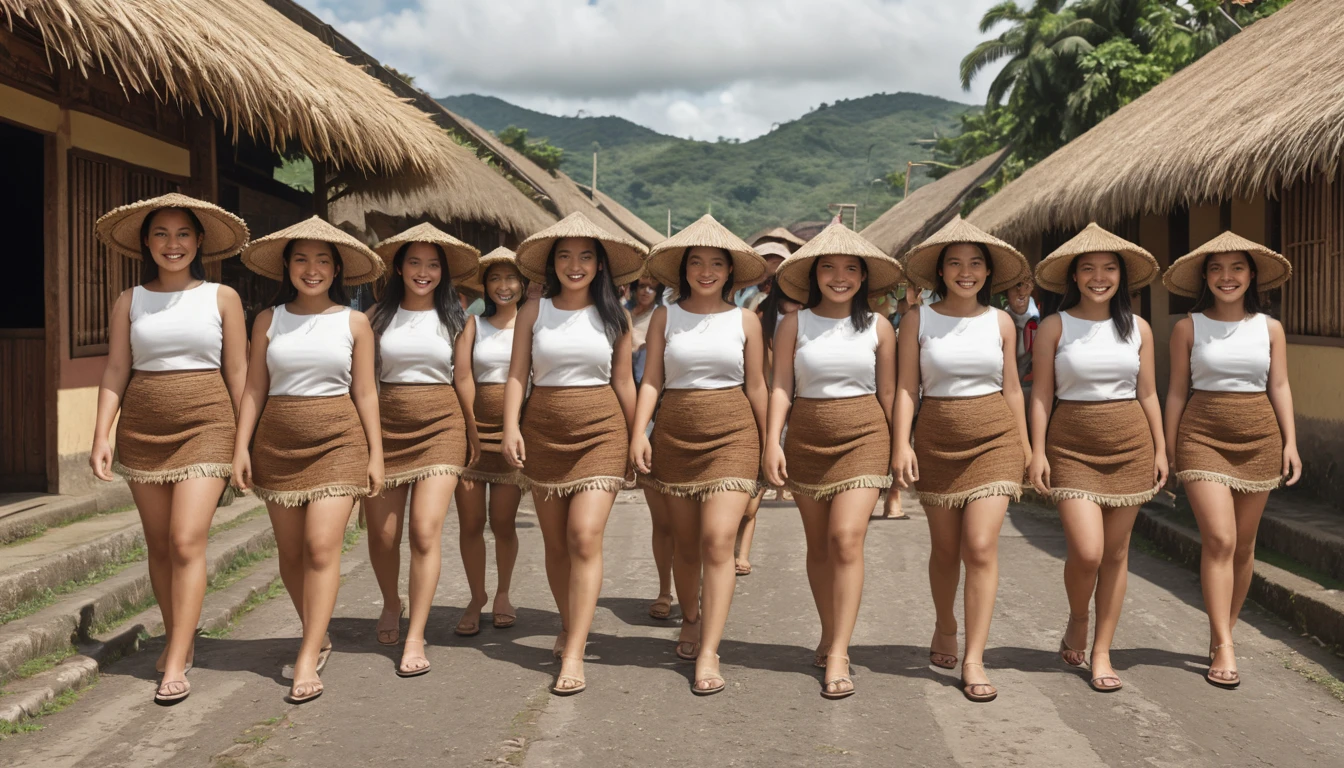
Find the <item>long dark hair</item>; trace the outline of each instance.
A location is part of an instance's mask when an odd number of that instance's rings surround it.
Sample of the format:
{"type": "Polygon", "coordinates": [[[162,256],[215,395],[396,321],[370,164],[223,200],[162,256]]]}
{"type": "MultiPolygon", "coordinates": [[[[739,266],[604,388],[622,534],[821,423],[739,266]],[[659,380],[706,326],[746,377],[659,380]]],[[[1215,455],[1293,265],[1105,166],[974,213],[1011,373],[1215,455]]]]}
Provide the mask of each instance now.
{"type": "MultiPolygon", "coordinates": [[[[1248,253],[1242,252],[1246,260],[1251,273],[1251,284],[1243,295],[1243,307],[1245,314],[1250,315],[1261,312],[1258,282],[1258,271],[1254,260],[1248,253]]],[[[1209,254],[1204,259],[1201,265],[1201,289],[1190,312],[1195,313],[1202,312],[1212,307],[1215,301],[1213,294],[1208,288],[1207,275],[1208,260],[1215,254],[1209,254]]]]}
{"type": "MultiPolygon", "coordinates": [[[[371,319],[371,324],[376,338],[380,338],[390,325],[406,295],[403,271],[406,254],[413,243],[408,242],[402,245],[395,254],[390,277],[381,297],[375,306],[371,319]]],[[[433,294],[433,304],[442,325],[448,329],[450,337],[455,340],[465,327],[466,316],[450,278],[446,254],[440,245],[431,243],[438,255],[442,269],[442,277],[433,294]]]]}
{"type": "MultiPolygon", "coordinates": [[[[965,243],[975,247],[984,255],[988,271],[985,281],[976,297],[979,304],[983,306],[989,306],[993,295],[992,285],[993,281],[993,258],[986,245],[979,243],[965,243]]],[[[963,243],[953,243],[944,247],[938,257],[935,267],[935,289],[940,298],[945,298],[950,294],[942,274],[946,253],[952,247],[963,243]]]]}
{"type": "MultiPolygon", "coordinates": [[[[687,265],[691,248],[686,248],[683,254],[679,269],[678,304],[682,303],[692,295],[687,274],[687,265]]],[[[734,266],[731,254],[726,249],[716,248],[728,259],[729,275],[721,290],[721,298],[725,301],[731,301],[734,286],[733,277],[734,266]]]]}
{"type": "MultiPolygon", "coordinates": [[[[612,277],[607,253],[601,241],[594,239],[595,249],[599,271],[589,284],[589,295],[603,323],[608,342],[614,345],[617,339],[630,329],[628,314],[622,306],[612,277]]],[[[553,298],[561,293],[561,287],[555,267],[556,249],[560,240],[556,239],[552,246],[546,262],[543,296],[547,298],[553,298]]]]}
{"type": "MultiPolygon", "coordinates": [[[[872,320],[873,313],[868,309],[867,298],[869,294],[869,278],[866,261],[859,259],[863,273],[863,277],[859,291],[850,300],[850,320],[856,331],[861,332],[866,331],[872,320]]],[[[809,272],[809,290],[808,299],[803,308],[810,309],[820,304],[822,300],[822,295],[817,276],[820,257],[813,260],[809,272]]],[[[782,290],[777,284],[771,294],[782,290]]]]}
{"type": "MultiPolygon", "coordinates": [[[[295,300],[299,295],[289,276],[288,269],[295,240],[291,239],[286,244],[282,253],[282,265],[279,289],[269,305],[272,307],[279,306],[295,300]]],[[[342,278],[344,269],[342,258],[338,249],[334,244],[327,242],[325,244],[331,252],[335,269],[333,279],[328,291],[328,297],[333,303],[344,306],[349,306],[349,299],[342,278]]]]}
{"type": "Polygon", "coordinates": [[[764,344],[772,349],[773,339],[777,326],[779,315],[779,305],[784,292],[777,284],[773,284],[770,291],[758,306],[757,310],[760,315],[764,344]]]}
{"type": "MultiPolygon", "coordinates": [[[[1129,340],[1134,327],[1126,262],[1122,256],[1115,254],[1119,267],[1119,284],[1109,303],[1111,318],[1119,338],[1124,341],[1129,340]]],[[[1081,293],[1075,278],[1080,255],[1073,258],[1068,267],[1065,292],[1059,307],[1060,313],[1076,306],[1081,302],[1081,293]]]]}
{"type": "Polygon", "coordinates": [[[186,215],[198,236],[198,247],[189,264],[189,274],[192,279],[204,281],[207,277],[201,257],[205,244],[205,230],[197,215],[190,208],[176,207],[165,207],[152,210],[144,219],[140,231],[140,248],[143,262],[141,270],[141,285],[146,285],[159,278],[159,268],[145,242],[148,237],[153,220],[159,213],[167,211],[180,211],[186,215]]]}
{"type": "Polygon", "coordinates": [[[518,273],[521,286],[521,292],[516,304],[520,308],[526,303],[528,289],[530,284],[526,277],[512,264],[501,262],[491,265],[485,270],[481,281],[483,292],[483,298],[484,308],[482,312],[482,317],[492,317],[498,312],[498,307],[491,297],[488,287],[488,280],[491,270],[501,266],[508,266],[518,273]]]}

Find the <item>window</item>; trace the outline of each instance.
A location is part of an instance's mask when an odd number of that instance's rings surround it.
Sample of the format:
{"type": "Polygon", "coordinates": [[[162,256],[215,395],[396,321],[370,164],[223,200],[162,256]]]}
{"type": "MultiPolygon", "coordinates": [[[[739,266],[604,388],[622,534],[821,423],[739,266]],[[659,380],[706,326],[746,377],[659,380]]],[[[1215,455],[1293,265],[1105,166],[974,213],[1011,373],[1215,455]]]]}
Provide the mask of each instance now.
{"type": "Polygon", "coordinates": [[[1344,165],[1332,175],[1319,174],[1285,189],[1282,198],[1281,234],[1283,253],[1293,265],[1293,277],[1282,288],[1282,321],[1289,335],[1344,338],[1344,198],[1344,165]]]}

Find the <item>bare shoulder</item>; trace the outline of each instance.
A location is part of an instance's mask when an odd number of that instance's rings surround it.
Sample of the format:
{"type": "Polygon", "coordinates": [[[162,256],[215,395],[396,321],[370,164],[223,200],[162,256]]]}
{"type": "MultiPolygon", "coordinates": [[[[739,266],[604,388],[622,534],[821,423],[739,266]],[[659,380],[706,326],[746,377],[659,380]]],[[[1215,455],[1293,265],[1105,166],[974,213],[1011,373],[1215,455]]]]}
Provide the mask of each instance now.
{"type": "Polygon", "coordinates": [[[918,334],[921,313],[913,308],[903,314],[899,325],[902,335],[918,334]]]}
{"type": "Polygon", "coordinates": [[[1039,321],[1038,334],[1059,334],[1062,329],[1062,321],[1058,312],[1048,316],[1039,321]]]}
{"type": "Polygon", "coordinates": [[[540,301],[527,301],[518,311],[515,327],[525,327],[530,328],[535,322],[539,314],[540,301]]]}
{"type": "Polygon", "coordinates": [[[1282,324],[1279,320],[1265,314],[1266,322],[1271,337],[1277,340],[1286,340],[1286,332],[1282,324]]]}
{"type": "Polygon", "coordinates": [[[873,319],[879,341],[894,339],[897,334],[891,322],[886,316],[879,313],[873,313],[873,319]]]}
{"type": "Polygon", "coordinates": [[[1189,338],[1193,336],[1193,320],[1191,316],[1187,315],[1176,322],[1172,330],[1172,338],[1180,337],[1189,338]]]}
{"type": "Polygon", "coordinates": [[[363,312],[350,311],[350,323],[352,331],[359,332],[367,331],[371,332],[372,328],[369,316],[363,312]]]}
{"type": "Polygon", "coordinates": [[[1149,340],[1152,338],[1152,332],[1151,325],[1142,317],[1134,314],[1133,319],[1142,339],[1149,340]]]}
{"type": "Polygon", "coordinates": [[[760,317],[753,311],[745,308],[739,308],[739,311],[742,315],[742,321],[744,330],[754,329],[761,329],[760,317]]]}

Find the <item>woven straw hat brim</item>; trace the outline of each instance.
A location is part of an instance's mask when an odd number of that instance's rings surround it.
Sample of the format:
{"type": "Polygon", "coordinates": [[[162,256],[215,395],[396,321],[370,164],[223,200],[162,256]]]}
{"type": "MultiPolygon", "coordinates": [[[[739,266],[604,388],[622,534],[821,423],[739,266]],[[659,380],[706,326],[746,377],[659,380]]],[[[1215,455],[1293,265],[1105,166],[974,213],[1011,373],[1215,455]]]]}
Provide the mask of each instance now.
{"type": "Polygon", "coordinates": [[[765,259],[750,246],[709,215],[705,215],[672,237],[661,242],[652,248],[646,263],[647,272],[662,284],[675,290],[679,286],[681,265],[690,248],[705,247],[721,249],[730,255],[733,268],[734,290],[758,283],[765,277],[767,267],[765,259]]]}
{"type": "Polygon", "coordinates": [[[475,274],[480,258],[480,251],[472,246],[459,240],[428,223],[423,223],[380,242],[374,249],[375,253],[384,260],[386,267],[390,269],[396,254],[401,247],[409,243],[421,242],[439,245],[445,253],[450,282],[459,282],[475,274]]]}
{"type": "Polygon", "coordinates": [[[573,237],[594,239],[602,243],[607,254],[613,281],[618,286],[637,280],[643,270],[647,252],[645,246],[624,235],[614,234],[597,226],[580,212],[576,212],[547,228],[532,235],[522,242],[517,249],[517,258],[520,271],[531,281],[545,281],[545,265],[556,240],[573,237]]]}
{"type": "Polygon", "coordinates": [[[1058,248],[1038,264],[1035,271],[1036,282],[1045,290],[1062,295],[1067,287],[1069,266],[1077,256],[1092,253],[1116,253],[1124,260],[1129,290],[1136,291],[1152,283],[1161,271],[1158,262],[1147,250],[1108,231],[1094,223],[1090,223],[1084,230],[1058,248]]]}
{"type": "Polygon", "coordinates": [[[501,246],[491,251],[480,258],[477,268],[472,277],[462,283],[476,290],[482,292],[483,288],[485,275],[489,268],[497,264],[506,263],[518,267],[516,254],[511,250],[501,246]]]}
{"type": "Polygon", "coordinates": [[[753,250],[762,257],[776,256],[782,259],[787,259],[792,253],[787,246],[777,242],[771,241],[765,241],[757,244],[753,246],[753,250]]]}
{"type": "Polygon", "coordinates": [[[1001,292],[1016,284],[1030,273],[1030,265],[1026,257],[1009,244],[985,232],[957,216],[935,234],[908,252],[903,261],[906,277],[920,288],[927,290],[936,290],[938,257],[946,246],[961,243],[981,244],[985,246],[991,254],[993,282],[990,289],[995,293],[1001,292]]]}
{"type": "Polygon", "coordinates": [[[336,247],[343,264],[342,283],[348,286],[372,282],[384,272],[384,261],[362,242],[318,217],[314,217],[253,241],[242,251],[243,264],[256,273],[273,280],[281,281],[284,268],[283,251],[291,240],[309,239],[328,242],[336,247]]]}
{"type": "Polygon", "coordinates": [[[203,264],[235,256],[247,243],[251,233],[242,219],[217,205],[177,193],[169,194],[140,201],[113,209],[98,219],[95,225],[95,232],[98,238],[110,250],[126,257],[139,259],[142,255],[140,233],[145,219],[151,212],[163,208],[189,208],[200,221],[205,231],[200,257],[203,264]]]}
{"type": "Polygon", "coordinates": [[[1262,245],[1231,232],[1226,232],[1176,260],[1163,275],[1163,282],[1170,293],[1191,298],[1199,297],[1204,281],[1203,268],[1205,259],[1208,255],[1241,251],[1248,253],[1254,262],[1257,275],[1257,290],[1266,291],[1280,287],[1292,277],[1292,265],[1285,257],[1262,245]]]}
{"type": "Polygon", "coordinates": [[[831,224],[781,264],[776,273],[776,282],[790,298],[800,302],[806,302],[810,291],[810,272],[814,261],[821,256],[832,255],[856,256],[864,260],[867,269],[870,295],[882,294],[892,289],[904,279],[904,272],[899,262],[841,223],[836,222],[831,224]]]}
{"type": "Polygon", "coordinates": [[[753,246],[761,244],[764,241],[779,241],[791,245],[795,248],[799,248],[806,244],[806,242],[788,230],[782,227],[777,227],[769,231],[756,237],[752,243],[753,246]]]}

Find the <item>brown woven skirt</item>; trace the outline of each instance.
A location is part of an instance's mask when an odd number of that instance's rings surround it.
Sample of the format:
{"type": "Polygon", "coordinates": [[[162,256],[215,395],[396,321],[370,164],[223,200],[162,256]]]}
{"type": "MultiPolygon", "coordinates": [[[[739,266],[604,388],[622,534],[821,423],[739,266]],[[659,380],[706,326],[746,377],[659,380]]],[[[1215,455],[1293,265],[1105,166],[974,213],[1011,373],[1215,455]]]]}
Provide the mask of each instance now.
{"type": "Polygon", "coordinates": [[[368,445],[360,418],[348,394],[328,397],[268,396],[254,436],[251,454],[254,493],[264,500],[291,507],[300,506],[322,498],[343,496],[362,497],[368,494],[368,445]]]}
{"type": "Polygon", "coordinates": [[[1004,495],[1015,501],[1020,498],[1025,470],[1022,439],[1012,413],[1002,392],[976,397],[923,397],[913,437],[919,473],[916,488],[922,505],[958,508],[978,499],[1004,495]]]}
{"type": "Polygon", "coordinates": [[[543,492],[546,498],[554,495],[565,496],[588,490],[620,491],[624,485],[628,459],[628,427],[614,392],[609,385],[587,387],[534,387],[525,405],[520,428],[525,447],[524,475],[535,491],[543,492]]]}
{"type": "Polygon", "coordinates": [[[474,415],[482,453],[475,466],[467,468],[462,474],[463,478],[471,481],[514,485],[526,489],[528,485],[521,472],[507,463],[501,451],[504,411],[504,396],[505,384],[477,382],[474,404],[474,415]]]}
{"type": "Polygon", "coordinates": [[[712,494],[735,490],[755,496],[760,468],[760,436],[750,404],[740,386],[716,390],[666,390],[652,436],[653,465],[650,479],[653,488],[661,493],[704,501],[712,494]]]}
{"type": "Polygon", "coordinates": [[[1051,499],[1056,502],[1068,499],[1085,499],[1104,507],[1127,507],[1141,505],[1154,497],[1159,489],[1154,482],[1155,449],[1150,428],[1143,411],[1137,400],[1121,400],[1097,402],[1061,401],[1054,407],[1046,437],[1045,449],[1050,468],[1051,499]]]}
{"type": "Polygon", "coordinates": [[[112,468],[131,482],[165,484],[201,477],[227,478],[231,477],[235,427],[235,416],[230,396],[219,370],[177,372],[133,372],[122,399],[121,412],[116,431],[116,458],[112,468]]]}
{"type": "Polygon", "coordinates": [[[382,383],[379,395],[379,403],[385,471],[385,488],[392,488],[437,475],[461,475],[466,462],[467,446],[465,424],[455,389],[452,385],[436,384],[396,384],[382,383]]]}
{"type": "Polygon", "coordinates": [[[831,399],[796,398],[793,403],[784,440],[788,489],[823,502],[844,491],[861,488],[887,488],[891,486],[890,463],[891,438],[888,423],[877,399],[873,394],[847,398],[831,399]]]}
{"type": "Polygon", "coordinates": [[[1283,441],[1277,417],[1265,392],[1246,393],[1194,391],[1186,406],[1179,425],[1176,448],[1176,476],[1183,482],[1204,480],[1221,483],[1238,492],[1252,493],[1276,489],[1281,483],[1283,441]]]}

